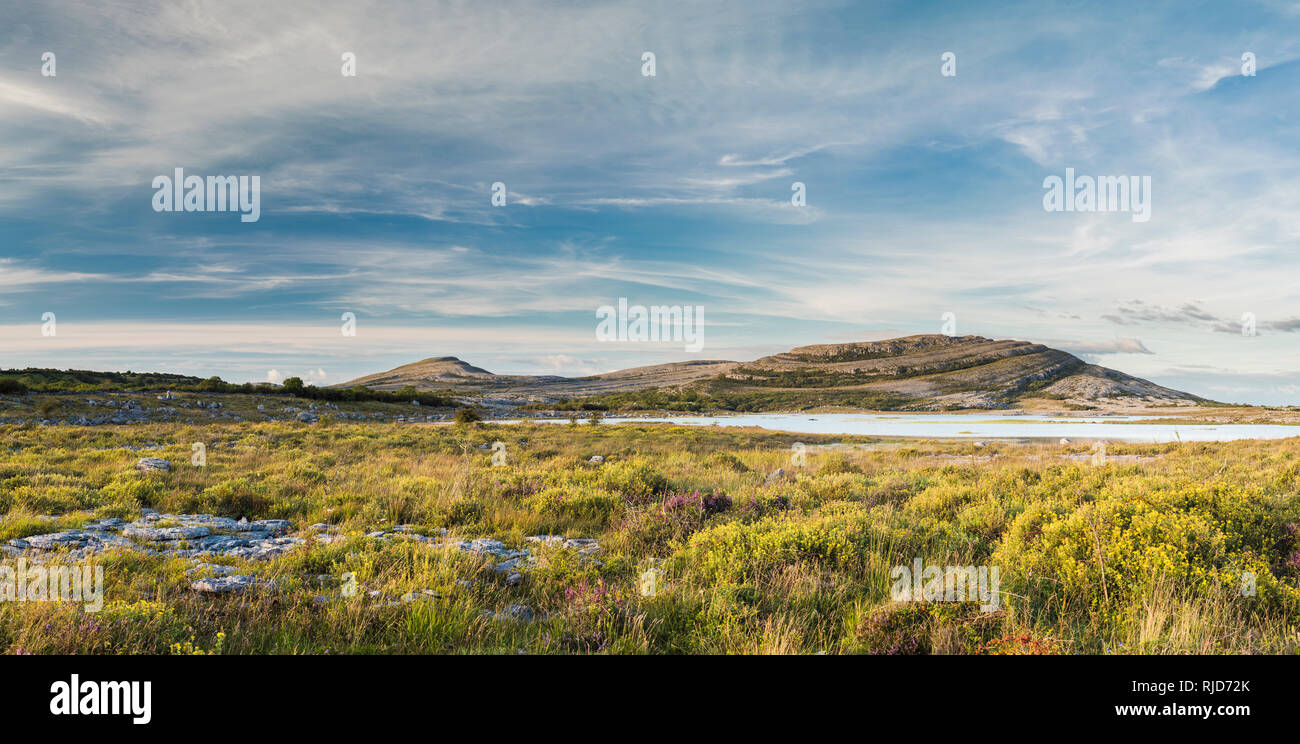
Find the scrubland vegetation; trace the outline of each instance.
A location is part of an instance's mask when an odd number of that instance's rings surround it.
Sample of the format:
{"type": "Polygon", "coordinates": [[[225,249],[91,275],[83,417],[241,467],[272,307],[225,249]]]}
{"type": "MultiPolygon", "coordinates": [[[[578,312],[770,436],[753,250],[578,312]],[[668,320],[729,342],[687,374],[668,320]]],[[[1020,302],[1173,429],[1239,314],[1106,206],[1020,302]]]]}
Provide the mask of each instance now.
{"type": "Polygon", "coordinates": [[[269,395],[328,401],[349,402],[372,401],[398,403],[417,401],[426,406],[451,406],[451,398],[440,393],[418,390],[412,386],[384,391],[357,386],[345,388],[316,386],[304,383],[300,377],[288,377],[282,384],[264,383],[229,383],[218,377],[201,378],[169,373],[104,372],[98,371],[28,368],[24,369],[0,369],[0,395],[22,395],[29,392],[46,393],[163,392],[161,391],[255,395],[269,395]]]}
{"type": "Polygon", "coordinates": [[[992,654],[1013,653],[1294,653],[1300,650],[1300,438],[1278,441],[1110,446],[1110,464],[1090,465],[1087,446],[905,442],[668,425],[406,425],[341,423],[327,419],[316,425],[280,423],[150,424],[128,427],[0,426],[0,543],[108,517],[135,519],[143,510],[292,520],[297,531],[318,522],[337,526],[344,539],[328,544],[316,541],[266,563],[215,559],[275,583],[275,588],[222,597],[191,592],[187,560],[111,550],[87,559],[105,568],[106,607],[93,615],[70,603],[0,602],[0,653],[717,653],[992,654]],[[1000,568],[1001,609],[983,613],[974,602],[892,602],[890,570],[919,558],[938,565],[994,565],[1000,568]],[[399,524],[420,534],[494,538],[516,547],[535,534],[598,539],[594,558],[566,548],[534,551],[535,562],[512,584],[483,558],[414,541],[365,536],[399,524]],[[170,473],[137,473],[134,446],[163,445],[150,453],[176,463],[170,473]],[[523,604],[536,616],[526,623],[484,613],[523,604]],[[207,466],[189,466],[192,442],[206,442],[207,466]],[[362,591],[341,597],[337,579],[349,572],[362,591]],[[802,466],[791,459],[795,439],[811,445],[802,466]],[[641,588],[648,571],[658,578],[650,597],[641,588]],[[504,443],[505,465],[492,464],[497,441],[504,443]],[[1245,573],[1253,574],[1253,595],[1242,592],[1245,573]],[[421,601],[383,602],[412,592],[421,601]]]}

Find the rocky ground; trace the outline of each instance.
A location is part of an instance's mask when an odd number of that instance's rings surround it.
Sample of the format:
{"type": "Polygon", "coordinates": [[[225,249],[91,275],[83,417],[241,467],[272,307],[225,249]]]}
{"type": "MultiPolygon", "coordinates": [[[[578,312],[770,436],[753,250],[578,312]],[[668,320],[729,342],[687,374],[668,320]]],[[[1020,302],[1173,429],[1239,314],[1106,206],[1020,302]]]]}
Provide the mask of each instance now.
{"type": "Polygon", "coordinates": [[[294,421],[316,423],[327,416],[337,420],[363,422],[437,422],[451,419],[451,410],[429,411],[414,403],[407,405],[370,403],[344,404],[284,397],[231,394],[163,393],[96,393],[92,395],[49,394],[16,396],[0,396],[0,424],[21,424],[91,426],[160,423],[188,423],[294,421]]]}
{"type": "MultiPolygon", "coordinates": [[[[290,520],[268,519],[250,521],[207,514],[173,514],[144,509],[140,518],[130,523],[118,518],[97,519],[75,529],[61,529],[0,543],[0,555],[13,559],[22,558],[30,563],[65,562],[115,550],[184,559],[194,564],[186,571],[196,577],[189,588],[196,593],[212,595],[234,594],[256,589],[273,590],[276,582],[258,577],[257,565],[305,547],[312,542],[327,544],[347,539],[336,526],[320,523],[298,528],[290,520]]],[[[435,534],[423,534],[410,524],[365,533],[364,538],[384,541],[405,540],[437,550],[454,550],[484,559],[509,587],[520,583],[536,561],[538,550],[571,549],[583,560],[599,562],[600,545],[596,539],[541,535],[528,536],[517,548],[491,538],[460,539],[441,529],[435,534]]],[[[398,598],[371,591],[366,596],[381,607],[438,597],[432,589],[398,598]]],[[[535,613],[524,605],[513,605],[501,611],[483,610],[497,619],[532,621],[535,613]]],[[[170,462],[157,458],[141,458],[136,465],[141,472],[170,470],[170,462]]],[[[313,577],[320,585],[340,588],[339,577],[325,575],[313,577]]],[[[339,592],[315,596],[315,602],[325,603],[348,595],[339,592]]]]}

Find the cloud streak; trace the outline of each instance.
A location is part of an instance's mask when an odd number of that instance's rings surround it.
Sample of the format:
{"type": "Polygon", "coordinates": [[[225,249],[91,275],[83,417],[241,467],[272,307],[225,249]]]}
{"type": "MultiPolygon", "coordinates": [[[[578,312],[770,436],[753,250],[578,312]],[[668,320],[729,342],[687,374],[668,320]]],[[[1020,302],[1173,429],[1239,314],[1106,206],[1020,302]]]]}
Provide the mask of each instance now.
{"type": "Polygon", "coordinates": [[[268,369],[357,374],[444,353],[515,371],[577,372],[670,360],[668,351],[594,347],[594,308],[615,301],[704,305],[709,319],[707,356],[726,357],[845,338],[864,328],[936,333],[943,313],[955,313],[959,333],[1060,340],[1061,348],[1121,362],[1125,371],[1198,392],[1243,385],[1262,402],[1300,401],[1271,377],[1300,368],[1292,334],[1300,329],[1300,280],[1291,269],[1300,232],[1299,149],[1294,131],[1300,51],[1289,6],[1255,5],[1249,14],[1124,6],[1122,15],[1022,2],[1003,8],[755,1],[742,8],[684,1],[580,3],[370,2],[331,4],[238,0],[100,5],[53,0],[7,10],[12,21],[0,34],[0,95],[7,122],[0,134],[0,328],[0,347],[19,363],[82,363],[125,369],[155,364],[262,380],[268,369]],[[156,214],[149,209],[150,179],[175,167],[198,173],[258,173],[263,183],[262,220],[246,227],[206,214],[156,214]],[[1151,175],[1153,219],[1137,226],[1126,215],[1042,212],[1042,179],[1068,167],[1080,173],[1151,175]],[[329,333],[345,310],[378,332],[351,358],[329,333]],[[45,311],[59,313],[61,347],[30,337],[45,311]],[[1244,50],[1260,59],[1256,77],[1234,74],[1244,50]],[[40,54],[58,53],[58,77],[40,76],[40,54]],[[940,76],[940,54],[957,53],[957,77],[940,76]],[[357,77],[339,74],[344,51],[358,55],[357,77]],[[1239,336],[1245,312],[1256,315],[1259,338],[1239,336]],[[640,75],[644,51],[657,54],[657,76],[640,75]],[[790,203],[794,181],[807,185],[807,206],[790,203]],[[496,181],[507,185],[507,206],[490,203],[496,181]]]}

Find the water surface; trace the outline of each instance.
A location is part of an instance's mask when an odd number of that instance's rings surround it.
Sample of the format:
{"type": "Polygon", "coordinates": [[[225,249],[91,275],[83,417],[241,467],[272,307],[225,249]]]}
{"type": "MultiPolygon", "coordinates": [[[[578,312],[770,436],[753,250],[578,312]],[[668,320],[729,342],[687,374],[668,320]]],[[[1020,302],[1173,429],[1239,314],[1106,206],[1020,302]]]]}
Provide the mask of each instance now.
{"type": "MultiPolygon", "coordinates": [[[[607,417],[602,421],[613,424],[662,422],[685,425],[751,427],[799,433],[859,435],[881,437],[954,438],[994,439],[1005,438],[1099,439],[1137,442],[1226,441],[1242,439],[1273,439],[1300,436],[1300,426],[1248,424],[1225,424],[1125,423],[1151,417],[1119,416],[1091,417],[1063,417],[1036,415],[966,414],[743,414],[730,416],[607,417]]],[[[543,422],[568,423],[568,419],[536,419],[543,422]]]]}

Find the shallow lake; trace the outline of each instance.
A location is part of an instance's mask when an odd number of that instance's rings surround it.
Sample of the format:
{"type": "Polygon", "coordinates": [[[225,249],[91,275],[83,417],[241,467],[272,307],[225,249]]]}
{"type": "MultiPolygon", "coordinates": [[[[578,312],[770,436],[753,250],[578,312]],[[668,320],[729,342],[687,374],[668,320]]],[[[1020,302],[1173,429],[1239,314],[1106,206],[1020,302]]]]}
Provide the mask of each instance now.
{"type": "MultiPolygon", "coordinates": [[[[997,439],[1008,438],[1098,439],[1135,442],[1224,441],[1243,439],[1273,439],[1300,436],[1300,426],[1241,424],[1159,424],[1125,423],[1151,417],[1114,416],[1100,417],[1059,417],[1032,415],[963,414],[746,414],[732,416],[608,417],[602,420],[608,424],[665,422],[684,425],[754,427],[798,433],[843,434],[889,437],[997,439]]],[[[547,423],[567,423],[568,419],[535,419],[547,423]]]]}

